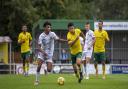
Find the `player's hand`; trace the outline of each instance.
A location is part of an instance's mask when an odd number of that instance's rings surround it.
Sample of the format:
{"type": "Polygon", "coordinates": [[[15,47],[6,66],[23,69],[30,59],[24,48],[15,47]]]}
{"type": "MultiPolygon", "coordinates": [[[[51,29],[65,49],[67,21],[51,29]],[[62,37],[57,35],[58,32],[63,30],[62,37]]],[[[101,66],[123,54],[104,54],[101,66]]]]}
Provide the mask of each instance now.
{"type": "Polygon", "coordinates": [[[25,43],[25,40],[21,40],[20,43],[21,44],[25,43]]]}
{"type": "Polygon", "coordinates": [[[43,52],[44,56],[47,56],[47,53],[45,52],[43,52]]]}
{"type": "Polygon", "coordinates": [[[88,47],[88,50],[92,49],[90,48],[92,47],[88,47]]]}
{"type": "Polygon", "coordinates": [[[77,41],[79,38],[79,36],[77,36],[76,39],[77,41]]]}

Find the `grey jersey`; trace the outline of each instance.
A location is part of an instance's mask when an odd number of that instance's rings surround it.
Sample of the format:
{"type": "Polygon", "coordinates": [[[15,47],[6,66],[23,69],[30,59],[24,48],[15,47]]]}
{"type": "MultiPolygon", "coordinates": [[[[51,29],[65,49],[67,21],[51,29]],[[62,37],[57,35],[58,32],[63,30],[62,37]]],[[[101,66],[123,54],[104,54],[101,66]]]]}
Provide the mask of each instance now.
{"type": "Polygon", "coordinates": [[[40,44],[42,49],[48,54],[49,54],[53,55],[54,47],[54,40],[56,40],[60,38],[53,32],[49,32],[49,34],[47,35],[43,32],[44,33],[40,34],[38,42],[38,44],[40,44]]]}

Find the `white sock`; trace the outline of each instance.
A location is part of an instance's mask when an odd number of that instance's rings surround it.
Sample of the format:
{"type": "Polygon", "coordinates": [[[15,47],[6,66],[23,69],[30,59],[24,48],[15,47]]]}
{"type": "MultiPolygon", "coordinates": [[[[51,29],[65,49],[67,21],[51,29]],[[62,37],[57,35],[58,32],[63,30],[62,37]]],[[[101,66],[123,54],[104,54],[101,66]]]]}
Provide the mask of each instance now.
{"type": "Polygon", "coordinates": [[[40,73],[38,71],[36,74],[36,81],[39,81],[39,77],[40,73]]]}
{"type": "Polygon", "coordinates": [[[89,77],[89,65],[91,64],[87,63],[86,66],[86,76],[89,77]]]}

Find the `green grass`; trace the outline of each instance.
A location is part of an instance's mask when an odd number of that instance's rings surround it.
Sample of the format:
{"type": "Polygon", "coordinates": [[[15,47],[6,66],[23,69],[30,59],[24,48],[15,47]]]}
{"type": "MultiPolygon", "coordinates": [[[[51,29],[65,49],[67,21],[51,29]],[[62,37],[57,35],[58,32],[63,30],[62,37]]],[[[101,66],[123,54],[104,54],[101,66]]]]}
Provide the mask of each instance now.
{"type": "Polygon", "coordinates": [[[84,79],[80,85],[77,81],[77,78],[71,74],[51,74],[49,75],[41,75],[40,80],[40,84],[38,86],[34,86],[34,84],[35,76],[33,75],[28,76],[30,77],[25,77],[21,75],[0,75],[0,89],[128,89],[128,75],[124,74],[125,75],[107,75],[107,76],[106,80],[102,80],[101,75],[97,78],[93,75],[90,76],[90,80],[86,80],[84,79]],[[66,80],[64,85],[62,86],[58,85],[57,82],[57,78],[61,76],[63,76],[65,79],[66,80]]]}

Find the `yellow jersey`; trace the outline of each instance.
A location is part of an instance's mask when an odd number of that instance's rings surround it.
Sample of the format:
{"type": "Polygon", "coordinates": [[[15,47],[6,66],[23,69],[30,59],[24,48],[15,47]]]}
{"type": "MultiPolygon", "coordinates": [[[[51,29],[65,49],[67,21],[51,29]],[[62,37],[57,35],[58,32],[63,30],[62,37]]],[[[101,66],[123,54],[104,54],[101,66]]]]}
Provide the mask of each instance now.
{"type": "MultiPolygon", "coordinates": [[[[70,50],[72,55],[76,55],[77,53],[82,52],[82,47],[80,41],[80,39],[78,39],[74,44],[74,46],[73,44],[71,48],[70,46],[70,50]]],[[[71,34],[69,31],[67,35],[67,40],[69,41],[73,41],[77,38],[76,37],[80,35],[81,31],[80,29],[75,29],[75,34],[71,34]]]]}
{"type": "Polygon", "coordinates": [[[30,51],[30,45],[29,47],[30,41],[31,39],[32,41],[32,37],[30,33],[28,32],[25,33],[25,35],[22,31],[19,35],[18,40],[18,42],[22,41],[26,41],[25,42],[21,44],[21,53],[27,52],[30,51]]]}
{"type": "Polygon", "coordinates": [[[105,30],[99,31],[100,30],[95,30],[94,32],[96,40],[95,41],[94,48],[94,52],[105,52],[105,41],[108,40],[109,40],[109,38],[107,32],[105,30]]]}

